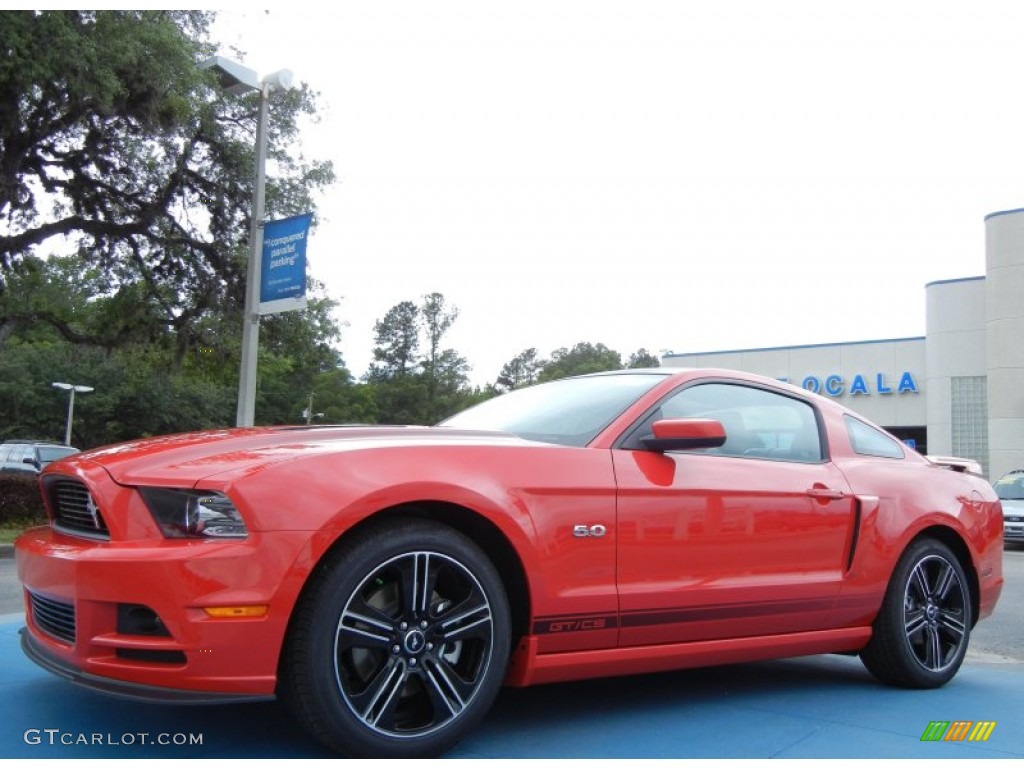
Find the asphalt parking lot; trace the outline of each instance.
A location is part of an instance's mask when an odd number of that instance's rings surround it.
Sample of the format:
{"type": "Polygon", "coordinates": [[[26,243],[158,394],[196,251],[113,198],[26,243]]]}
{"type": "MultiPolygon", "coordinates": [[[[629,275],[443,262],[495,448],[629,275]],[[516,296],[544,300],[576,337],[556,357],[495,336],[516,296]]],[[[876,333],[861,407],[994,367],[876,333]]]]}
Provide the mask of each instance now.
{"type": "MultiPolygon", "coordinates": [[[[972,652],[957,678],[935,691],[910,691],[879,686],[854,657],[823,656],[503,691],[483,726],[446,756],[459,758],[1024,758],[1024,641],[979,625],[980,652],[972,652]],[[995,722],[987,742],[921,741],[932,721],[995,722]]],[[[315,745],[278,703],[193,707],[142,704],[109,698],[76,687],[41,670],[22,656],[17,633],[24,620],[19,613],[0,614],[0,758],[323,758],[333,754],[315,745]]],[[[1016,577],[999,610],[1020,604],[1020,590],[1016,577]]],[[[1008,576],[1022,572],[1024,551],[1008,554],[1008,576]]]]}

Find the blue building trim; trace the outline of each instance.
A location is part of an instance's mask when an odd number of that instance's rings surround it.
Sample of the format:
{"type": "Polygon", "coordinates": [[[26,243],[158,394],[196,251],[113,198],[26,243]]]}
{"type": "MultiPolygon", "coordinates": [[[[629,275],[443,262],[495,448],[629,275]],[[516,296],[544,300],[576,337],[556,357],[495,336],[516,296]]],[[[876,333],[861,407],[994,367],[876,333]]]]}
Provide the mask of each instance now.
{"type": "Polygon", "coordinates": [[[984,220],[987,221],[992,218],[996,217],[1016,214],[1020,213],[1024,213],[1024,208],[1019,208],[1007,210],[994,212],[989,214],[984,217],[984,220]]]}
{"type": "Polygon", "coordinates": [[[973,277],[957,278],[932,281],[926,284],[926,288],[937,285],[951,284],[975,281],[984,281],[986,276],[971,276],[973,277]]]}
{"type": "Polygon", "coordinates": [[[821,348],[874,344],[925,341],[925,336],[910,337],[844,342],[837,342],[775,347],[738,349],[684,353],[673,353],[664,355],[663,358],[674,358],[691,357],[703,355],[732,354],[780,351],[821,348]]]}

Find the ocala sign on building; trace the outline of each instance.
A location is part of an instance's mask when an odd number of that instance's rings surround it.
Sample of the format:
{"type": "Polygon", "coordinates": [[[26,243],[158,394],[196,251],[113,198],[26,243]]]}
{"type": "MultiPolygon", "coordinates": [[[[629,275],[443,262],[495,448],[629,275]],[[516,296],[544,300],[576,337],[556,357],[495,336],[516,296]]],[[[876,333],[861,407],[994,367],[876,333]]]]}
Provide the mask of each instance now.
{"type": "Polygon", "coordinates": [[[874,394],[882,395],[920,393],[914,375],[909,371],[904,371],[897,377],[890,377],[880,372],[873,375],[856,374],[849,378],[839,374],[831,374],[824,376],[807,375],[802,379],[801,386],[810,391],[834,397],[840,397],[846,394],[853,396],[866,396],[874,394]]]}

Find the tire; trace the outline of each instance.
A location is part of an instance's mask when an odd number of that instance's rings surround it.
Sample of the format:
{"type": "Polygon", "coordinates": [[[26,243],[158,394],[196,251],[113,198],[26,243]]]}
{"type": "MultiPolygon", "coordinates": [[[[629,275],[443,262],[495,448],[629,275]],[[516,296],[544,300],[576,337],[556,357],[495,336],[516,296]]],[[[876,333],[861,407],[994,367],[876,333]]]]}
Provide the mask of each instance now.
{"type": "Polygon", "coordinates": [[[913,543],[898,562],[874,625],[872,638],[860,656],[869,671],[884,683],[911,688],[935,688],[943,685],[955,676],[966,654],[972,622],[970,590],[962,565],[948,547],[934,539],[923,539],[913,543]]]}
{"type": "Polygon", "coordinates": [[[479,723],[489,709],[505,677],[510,645],[510,614],[506,595],[494,566],[476,544],[458,532],[431,521],[403,517],[361,532],[347,540],[318,566],[291,622],[280,669],[279,692],[298,720],[323,744],[350,757],[410,758],[442,754],[479,723]]]}

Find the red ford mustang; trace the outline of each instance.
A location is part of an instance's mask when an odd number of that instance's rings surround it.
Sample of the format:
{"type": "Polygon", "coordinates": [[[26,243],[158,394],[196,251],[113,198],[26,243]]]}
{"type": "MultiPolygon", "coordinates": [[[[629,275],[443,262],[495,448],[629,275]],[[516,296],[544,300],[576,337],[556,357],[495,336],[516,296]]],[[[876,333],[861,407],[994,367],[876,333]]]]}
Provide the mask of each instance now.
{"type": "Polygon", "coordinates": [[[482,719],[502,684],[514,686],[828,652],[859,653],[870,672],[887,683],[924,688],[942,685],[959,670],[975,621],[991,614],[1002,587],[1002,517],[998,498],[983,478],[935,465],[838,404],[774,380],[723,370],[651,370],[592,375],[526,388],[484,403],[435,427],[254,428],[158,438],[83,453],[49,466],[40,479],[52,524],[26,532],[17,542],[18,571],[27,595],[23,649],[38,664],[77,683],[112,694],[169,702],[243,701],[280,695],[317,739],[348,755],[403,757],[441,753],[482,719]]]}

